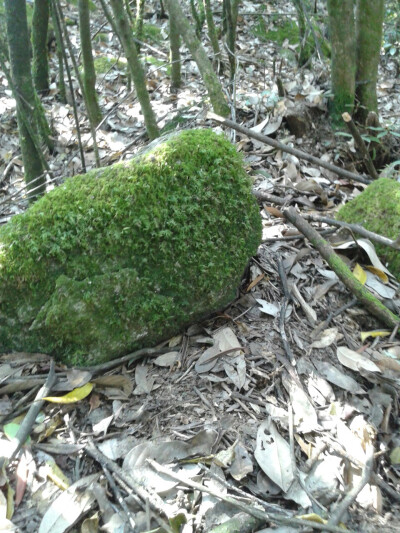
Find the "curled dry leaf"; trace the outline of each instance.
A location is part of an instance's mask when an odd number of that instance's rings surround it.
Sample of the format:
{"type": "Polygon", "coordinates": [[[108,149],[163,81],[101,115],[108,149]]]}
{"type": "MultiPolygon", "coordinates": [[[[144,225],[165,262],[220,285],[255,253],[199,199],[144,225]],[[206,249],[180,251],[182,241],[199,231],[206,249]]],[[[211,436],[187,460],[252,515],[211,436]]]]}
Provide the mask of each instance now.
{"type": "Polygon", "coordinates": [[[373,372],[381,372],[378,366],[364,355],[358,353],[346,347],[342,346],[337,348],[337,356],[340,362],[345,366],[355,371],[363,370],[373,372]]]}

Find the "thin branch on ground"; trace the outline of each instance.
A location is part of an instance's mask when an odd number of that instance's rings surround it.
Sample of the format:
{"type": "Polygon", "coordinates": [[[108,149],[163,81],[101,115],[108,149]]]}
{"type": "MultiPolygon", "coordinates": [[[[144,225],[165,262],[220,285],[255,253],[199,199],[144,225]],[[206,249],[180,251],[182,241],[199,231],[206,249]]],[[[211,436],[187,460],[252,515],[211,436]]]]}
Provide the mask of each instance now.
{"type": "Polygon", "coordinates": [[[317,231],[302,217],[296,212],[294,208],[289,208],[284,211],[285,217],[293,224],[309,239],[311,243],[320,253],[340,279],[344,284],[364,306],[373,315],[389,327],[393,328],[400,323],[400,318],[393,313],[381,302],[359,281],[356,278],[346,264],[340,258],[329,243],[319,235],[317,231]]]}
{"type": "Polygon", "coordinates": [[[319,158],[310,155],[304,152],[286,145],[269,137],[253,131],[230,120],[222,117],[211,112],[206,115],[208,119],[213,120],[237,131],[249,137],[257,140],[268,145],[272,146],[285,152],[324,168],[342,177],[368,185],[372,181],[367,177],[356,174],[326,162],[319,158]]]}

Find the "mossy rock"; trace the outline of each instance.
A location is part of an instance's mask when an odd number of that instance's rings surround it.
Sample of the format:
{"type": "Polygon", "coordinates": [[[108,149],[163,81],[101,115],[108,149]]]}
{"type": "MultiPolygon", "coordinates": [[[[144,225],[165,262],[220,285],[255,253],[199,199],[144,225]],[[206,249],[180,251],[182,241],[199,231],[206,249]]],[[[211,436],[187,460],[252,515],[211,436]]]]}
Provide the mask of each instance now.
{"type": "Polygon", "coordinates": [[[229,141],[208,129],[171,134],[155,141],[133,160],[73,177],[40,199],[23,214],[14,217],[0,229],[0,352],[20,351],[49,353],[67,364],[90,365],[104,361],[144,346],[151,346],[178,333],[187,325],[223,307],[233,299],[247,262],[256,251],[261,238],[261,220],[241,158],[229,141]]]}
{"type": "MultiPolygon", "coordinates": [[[[392,179],[380,178],[369,185],[362,193],[342,207],[338,212],[337,219],[352,223],[356,223],[360,224],[369,230],[385,236],[392,239],[396,239],[400,234],[400,183],[392,179]]],[[[379,256],[383,261],[388,263],[390,271],[400,280],[400,252],[388,247],[374,243],[379,256]]]]}

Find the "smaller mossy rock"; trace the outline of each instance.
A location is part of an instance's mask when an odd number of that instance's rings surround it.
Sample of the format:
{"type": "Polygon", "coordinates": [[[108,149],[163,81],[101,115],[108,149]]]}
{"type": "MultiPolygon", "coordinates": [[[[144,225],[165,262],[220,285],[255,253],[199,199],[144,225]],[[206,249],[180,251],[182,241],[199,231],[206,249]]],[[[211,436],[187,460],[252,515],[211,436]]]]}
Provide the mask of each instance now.
{"type": "MultiPolygon", "coordinates": [[[[359,224],[363,226],[367,229],[395,240],[400,234],[400,183],[394,180],[385,178],[380,178],[369,185],[362,193],[342,207],[338,213],[337,218],[346,222],[359,224]]],[[[374,243],[378,254],[383,261],[388,263],[390,271],[400,280],[400,252],[388,247],[374,243]]]]}
{"type": "Polygon", "coordinates": [[[261,239],[261,218],[240,156],[229,141],[209,130],[190,130],[157,140],[132,160],[71,178],[39,200],[23,214],[14,217],[0,229],[0,352],[20,351],[49,353],[67,364],[89,365],[101,362],[144,346],[150,346],[181,331],[184,326],[228,304],[233,298],[248,260],[256,251],[261,239]]]}

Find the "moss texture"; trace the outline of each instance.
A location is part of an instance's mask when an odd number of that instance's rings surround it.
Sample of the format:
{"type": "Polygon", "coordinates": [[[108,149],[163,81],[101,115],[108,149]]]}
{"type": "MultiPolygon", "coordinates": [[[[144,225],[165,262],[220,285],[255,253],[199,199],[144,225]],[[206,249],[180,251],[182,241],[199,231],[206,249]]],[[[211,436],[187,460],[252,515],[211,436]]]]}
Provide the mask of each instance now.
{"type": "Polygon", "coordinates": [[[95,70],[97,74],[104,74],[110,71],[111,68],[116,67],[120,70],[125,71],[127,67],[126,62],[121,61],[116,58],[115,59],[103,56],[101,56],[94,59],[94,64],[95,70]]]}
{"type": "Polygon", "coordinates": [[[134,160],[73,177],[41,199],[23,214],[16,216],[6,225],[0,228],[0,352],[12,350],[49,353],[68,364],[86,365],[100,362],[146,345],[152,345],[179,332],[184,326],[225,305],[233,299],[247,261],[256,251],[261,238],[261,221],[240,156],[227,140],[209,130],[189,130],[155,142],[134,160]]]}
{"type": "MultiPolygon", "coordinates": [[[[367,229],[395,240],[400,234],[400,183],[394,180],[385,178],[380,178],[369,185],[361,194],[341,208],[338,213],[337,218],[347,222],[361,224],[367,229]]],[[[377,252],[383,261],[388,263],[390,271],[400,280],[400,252],[385,246],[375,244],[377,252]]]]}

